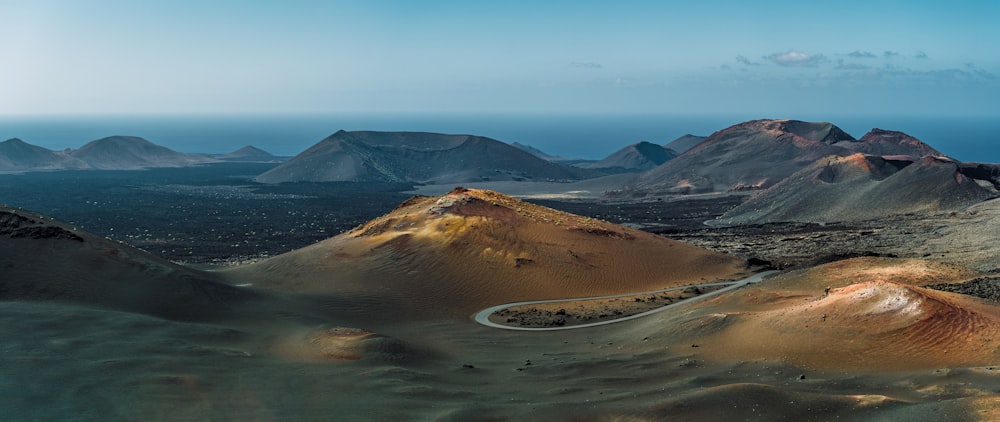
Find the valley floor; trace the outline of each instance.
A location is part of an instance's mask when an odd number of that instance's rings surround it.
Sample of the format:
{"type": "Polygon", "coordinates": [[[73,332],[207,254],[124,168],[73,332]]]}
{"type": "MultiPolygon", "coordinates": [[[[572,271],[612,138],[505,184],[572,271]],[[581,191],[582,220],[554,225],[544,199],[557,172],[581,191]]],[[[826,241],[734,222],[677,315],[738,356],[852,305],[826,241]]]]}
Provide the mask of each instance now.
{"type": "MultiPolygon", "coordinates": [[[[711,195],[637,201],[594,199],[532,199],[545,206],[631,226],[746,259],[754,266],[781,269],[782,275],[736,293],[619,324],[545,333],[510,331],[481,326],[472,320],[400,320],[393,314],[330,310],[333,305],[292,296],[301,307],[252,319],[180,321],[56,302],[0,301],[0,402],[7,416],[23,420],[664,420],[997,420],[1000,416],[1000,358],[988,335],[998,320],[995,303],[918,289],[925,284],[949,284],[998,274],[1000,204],[996,200],[963,212],[848,223],[793,223],[722,227],[703,224],[743,201],[744,195],[711,195]],[[895,343],[860,331],[866,326],[915,323],[902,314],[843,315],[825,311],[834,301],[871,300],[891,310],[934,305],[928,324],[964,317],[950,328],[932,324],[924,332],[978,344],[950,343],[951,353],[904,328],[884,334],[895,343]],[[737,351],[732,339],[744,340],[751,345],[737,351]],[[797,346],[825,345],[805,351],[797,346]]],[[[378,191],[359,186],[296,185],[273,187],[254,185],[238,177],[260,171],[257,164],[207,168],[197,175],[171,170],[148,172],[92,172],[58,185],[53,174],[1,175],[0,203],[32,209],[178,262],[221,265],[254,260],[312,244],[390,211],[407,196],[403,188],[378,191]]]]}

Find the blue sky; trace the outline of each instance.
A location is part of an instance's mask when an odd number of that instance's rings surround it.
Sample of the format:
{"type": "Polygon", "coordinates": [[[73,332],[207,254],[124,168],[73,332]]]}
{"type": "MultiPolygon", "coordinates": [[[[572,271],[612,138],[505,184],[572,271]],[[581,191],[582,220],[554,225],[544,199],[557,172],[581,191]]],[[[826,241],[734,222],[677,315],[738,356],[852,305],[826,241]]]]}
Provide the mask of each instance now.
{"type": "Polygon", "coordinates": [[[0,114],[361,112],[704,113],[930,115],[955,114],[1000,115],[1000,1],[848,1],[826,2],[780,1],[310,1],[16,1],[0,0],[0,114]]]}

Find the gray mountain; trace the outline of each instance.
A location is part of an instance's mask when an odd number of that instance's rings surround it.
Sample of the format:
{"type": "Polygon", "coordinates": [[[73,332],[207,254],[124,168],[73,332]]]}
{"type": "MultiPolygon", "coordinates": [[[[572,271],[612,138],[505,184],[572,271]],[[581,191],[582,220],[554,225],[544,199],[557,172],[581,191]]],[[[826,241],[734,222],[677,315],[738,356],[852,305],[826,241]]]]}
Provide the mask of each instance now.
{"type": "Polygon", "coordinates": [[[552,163],[505,143],[488,138],[470,135],[453,135],[419,132],[388,132],[360,131],[348,132],[343,130],[337,132],[281,165],[255,178],[260,183],[350,181],[428,183],[456,183],[491,180],[575,180],[591,176],[593,172],[552,163]]]}
{"type": "Polygon", "coordinates": [[[0,143],[0,171],[50,170],[85,168],[86,164],[62,152],[53,151],[42,147],[29,144],[17,138],[13,138],[0,143]]]}
{"type": "Polygon", "coordinates": [[[529,153],[535,156],[543,159],[547,161],[560,161],[571,160],[566,158],[557,156],[551,155],[535,147],[517,142],[514,142],[509,145],[529,153]]]}
{"type": "Polygon", "coordinates": [[[647,142],[643,141],[625,147],[613,153],[607,157],[596,162],[573,164],[579,168],[597,169],[617,169],[621,171],[645,171],[656,167],[676,157],[679,154],[668,148],[647,142]]]}
{"type": "Polygon", "coordinates": [[[996,196],[999,192],[996,186],[997,167],[963,165],[953,160],[929,155],[918,159],[895,156],[875,156],[858,153],[848,156],[831,156],[817,161],[726,213],[714,222],[721,224],[738,224],[780,222],[829,222],[874,219],[896,214],[945,211],[961,209],[996,196]]]}
{"type": "Polygon", "coordinates": [[[668,148],[679,154],[682,154],[699,143],[705,140],[708,137],[686,134],[664,145],[664,147],[668,148]]]}
{"type": "Polygon", "coordinates": [[[111,170],[123,170],[162,167],[183,167],[217,161],[205,155],[179,153],[168,148],[154,144],[142,138],[129,136],[112,136],[93,141],[76,150],[68,151],[69,155],[86,163],[89,168],[111,170]]]}
{"type": "Polygon", "coordinates": [[[253,146],[248,145],[229,153],[215,156],[214,158],[225,161],[248,162],[278,162],[283,161],[283,159],[253,146]]]}

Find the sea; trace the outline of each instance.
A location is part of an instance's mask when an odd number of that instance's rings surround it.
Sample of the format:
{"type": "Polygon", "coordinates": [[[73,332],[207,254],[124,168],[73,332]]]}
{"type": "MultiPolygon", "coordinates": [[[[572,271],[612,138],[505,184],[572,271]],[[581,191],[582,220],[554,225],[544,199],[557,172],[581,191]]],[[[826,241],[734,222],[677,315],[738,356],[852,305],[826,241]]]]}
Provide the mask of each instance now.
{"type": "Polygon", "coordinates": [[[339,130],[420,131],[484,136],[510,143],[517,142],[535,147],[548,154],[567,158],[600,159],[625,146],[640,141],[664,144],[685,134],[706,135],[744,121],[762,118],[788,118],[807,121],[829,121],[858,139],[873,128],[902,131],[923,141],[947,155],[963,161],[999,163],[1000,156],[1000,116],[875,116],[871,115],[777,116],[745,114],[511,114],[454,113],[450,114],[415,113],[408,114],[339,113],[331,114],[71,115],[0,116],[0,140],[18,138],[26,142],[54,150],[78,148],[90,141],[113,135],[137,136],[181,152],[202,153],[228,153],[249,144],[278,156],[293,156],[339,130]]]}

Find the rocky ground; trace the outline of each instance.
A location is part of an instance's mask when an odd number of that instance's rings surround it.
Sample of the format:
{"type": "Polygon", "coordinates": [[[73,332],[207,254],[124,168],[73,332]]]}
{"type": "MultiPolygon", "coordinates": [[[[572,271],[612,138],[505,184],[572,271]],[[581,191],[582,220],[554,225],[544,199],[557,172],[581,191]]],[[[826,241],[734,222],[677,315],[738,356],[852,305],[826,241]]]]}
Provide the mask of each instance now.
{"type": "Polygon", "coordinates": [[[615,298],[514,306],[494,312],[489,318],[492,322],[505,325],[534,328],[572,326],[587,324],[622,318],[648,311],[720,289],[725,286],[692,286],[685,289],[615,298]]]}
{"type": "Polygon", "coordinates": [[[974,296],[996,302],[1000,302],[1000,277],[981,277],[959,284],[936,284],[925,286],[935,289],[974,296]]]}

